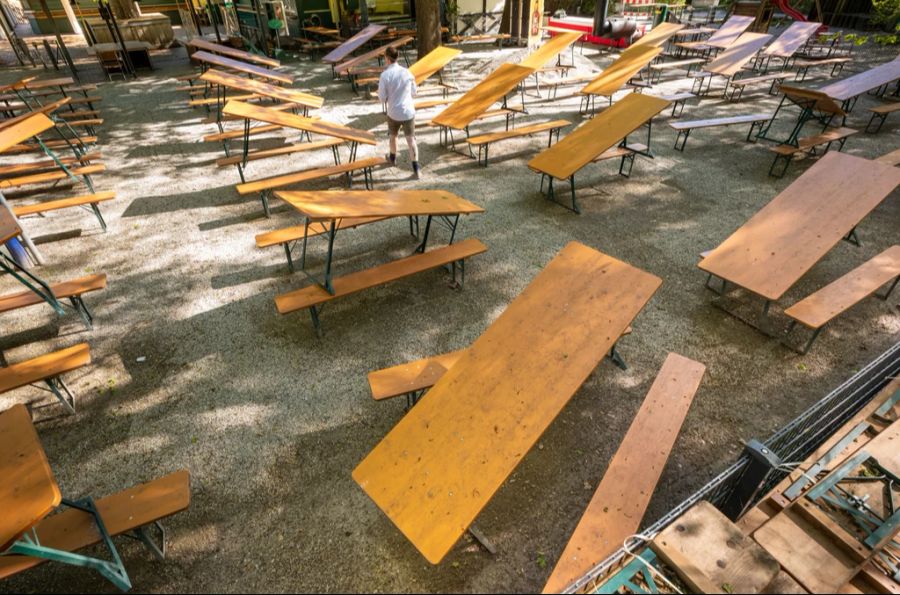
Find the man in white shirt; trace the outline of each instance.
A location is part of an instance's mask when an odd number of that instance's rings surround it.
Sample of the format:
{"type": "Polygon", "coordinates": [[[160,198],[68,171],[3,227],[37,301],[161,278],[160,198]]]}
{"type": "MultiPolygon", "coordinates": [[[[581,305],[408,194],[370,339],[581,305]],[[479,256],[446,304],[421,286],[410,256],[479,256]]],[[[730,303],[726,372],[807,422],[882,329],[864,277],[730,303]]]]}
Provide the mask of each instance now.
{"type": "Polygon", "coordinates": [[[387,104],[387,115],[390,140],[390,151],[388,158],[392,165],[396,164],[397,144],[397,137],[401,126],[406,138],[415,178],[419,178],[420,165],[418,159],[418,151],[415,136],[415,109],[413,99],[417,93],[417,87],[414,78],[409,71],[397,62],[399,51],[393,47],[386,50],[387,67],[380,76],[378,90],[378,96],[381,101],[387,104]]]}

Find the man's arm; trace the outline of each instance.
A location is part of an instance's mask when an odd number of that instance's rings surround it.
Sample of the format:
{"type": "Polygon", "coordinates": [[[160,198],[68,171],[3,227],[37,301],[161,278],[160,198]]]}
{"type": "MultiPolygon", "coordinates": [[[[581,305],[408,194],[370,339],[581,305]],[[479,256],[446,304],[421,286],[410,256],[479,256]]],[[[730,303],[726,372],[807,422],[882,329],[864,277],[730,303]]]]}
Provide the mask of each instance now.
{"type": "Polygon", "coordinates": [[[411,96],[413,97],[417,97],[417,85],[414,77],[413,77],[410,72],[411,84],[411,96]]]}
{"type": "Polygon", "coordinates": [[[388,97],[387,96],[387,91],[385,82],[384,77],[384,73],[382,73],[379,78],[378,92],[378,96],[379,100],[383,103],[387,101],[388,97]]]}

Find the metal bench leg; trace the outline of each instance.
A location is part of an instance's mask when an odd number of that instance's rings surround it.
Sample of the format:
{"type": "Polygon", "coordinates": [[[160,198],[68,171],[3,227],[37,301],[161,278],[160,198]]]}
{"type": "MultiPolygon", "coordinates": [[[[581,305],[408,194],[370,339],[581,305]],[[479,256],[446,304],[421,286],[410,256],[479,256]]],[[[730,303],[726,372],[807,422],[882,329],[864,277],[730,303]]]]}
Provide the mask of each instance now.
{"type": "Polygon", "coordinates": [[[631,172],[633,168],[635,157],[635,153],[630,153],[630,154],[622,156],[619,170],[619,174],[627,178],[630,177],[631,172]],[[626,163],[628,164],[627,169],[626,168],[626,163]]]}
{"type": "Polygon", "coordinates": [[[283,244],[286,256],[289,269],[291,273],[295,272],[295,269],[292,256],[292,247],[291,242],[286,242],[283,244]]]}
{"type": "Polygon", "coordinates": [[[769,173],[770,176],[780,178],[785,174],[788,167],[791,161],[792,161],[793,155],[786,156],[780,155],[776,155],[770,168],[769,173]],[[779,173],[775,173],[779,161],[784,161],[784,164],[779,173]]]}
{"type": "Polygon", "coordinates": [[[872,116],[870,120],[865,129],[865,133],[873,134],[879,132],[882,126],[886,119],[887,114],[881,114],[873,112],[872,116]],[[873,124],[877,121],[877,125],[873,130],[872,128],[873,124]]]}
{"type": "Polygon", "coordinates": [[[624,371],[628,369],[628,367],[624,360],[618,352],[617,349],[617,342],[613,344],[613,345],[610,351],[606,356],[611,362],[624,371]]]}
{"type": "Polygon", "coordinates": [[[896,287],[900,281],[900,275],[898,275],[891,284],[887,291],[882,295],[876,294],[879,298],[883,300],[887,300],[896,287]]]}
{"type": "Polygon", "coordinates": [[[678,130],[674,147],[677,150],[683,152],[687,141],[689,136],[692,129],[685,129],[681,130],[678,130]]]}
{"type": "Polygon", "coordinates": [[[107,230],[107,225],[104,219],[97,203],[91,203],[91,208],[93,211],[101,226],[103,231],[106,232],[107,230]]]}
{"type": "Polygon", "coordinates": [[[765,121],[751,123],[751,126],[747,136],[747,142],[755,143],[762,131],[763,126],[765,121]],[[752,134],[758,129],[757,135],[752,134]]]}
{"type": "MultiPolygon", "coordinates": [[[[782,343],[801,355],[807,354],[809,350],[821,332],[823,327],[819,327],[813,331],[811,335],[803,347],[799,349],[790,345],[789,343],[784,342],[782,343]]],[[[796,325],[796,321],[792,321],[787,329],[786,334],[790,334],[796,325]]]]}
{"type": "Polygon", "coordinates": [[[314,328],[317,337],[321,339],[323,335],[323,333],[319,315],[324,305],[321,307],[311,306],[309,310],[314,328]]]}
{"type": "Polygon", "coordinates": [[[76,414],[75,402],[74,397],[60,377],[56,376],[45,380],[45,382],[58,401],[67,408],[72,415],[76,414]]]}
{"type": "Polygon", "coordinates": [[[576,197],[574,176],[575,175],[571,175],[569,180],[570,184],[570,188],[572,204],[572,209],[575,213],[580,214],[580,210],[577,204],[576,197]]]}
{"type": "Polygon", "coordinates": [[[166,530],[158,520],[153,523],[139,527],[131,533],[126,533],[125,535],[141,542],[151,553],[156,559],[161,561],[165,559],[166,555],[166,530]],[[151,527],[156,527],[158,534],[158,543],[154,541],[149,529],[151,527]]]}
{"type": "Polygon", "coordinates": [[[80,296],[73,296],[69,298],[73,308],[79,313],[88,331],[93,329],[93,317],[80,296]]]}

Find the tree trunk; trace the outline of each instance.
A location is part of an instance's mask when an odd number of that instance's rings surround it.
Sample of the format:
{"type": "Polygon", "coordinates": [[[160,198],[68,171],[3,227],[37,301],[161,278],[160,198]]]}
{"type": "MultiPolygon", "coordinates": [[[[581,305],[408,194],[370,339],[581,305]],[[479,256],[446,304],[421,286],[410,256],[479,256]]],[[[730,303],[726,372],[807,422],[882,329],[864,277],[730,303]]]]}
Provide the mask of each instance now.
{"type": "Polygon", "coordinates": [[[109,3],[115,15],[118,20],[135,18],[140,16],[137,8],[133,0],[109,0],[109,3]]]}
{"type": "Polygon", "coordinates": [[[415,0],[417,39],[417,47],[418,57],[421,58],[434,49],[441,45],[441,29],[439,0],[415,0]]]}

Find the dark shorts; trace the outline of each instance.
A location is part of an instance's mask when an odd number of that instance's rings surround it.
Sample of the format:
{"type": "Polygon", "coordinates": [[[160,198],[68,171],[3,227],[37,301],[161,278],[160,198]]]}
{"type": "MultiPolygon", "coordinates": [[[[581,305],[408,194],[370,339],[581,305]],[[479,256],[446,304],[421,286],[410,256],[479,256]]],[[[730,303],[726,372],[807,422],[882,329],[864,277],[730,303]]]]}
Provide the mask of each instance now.
{"type": "Polygon", "coordinates": [[[404,121],[396,121],[389,117],[388,118],[388,131],[391,136],[397,135],[402,126],[402,128],[405,136],[414,136],[414,118],[404,121]]]}

